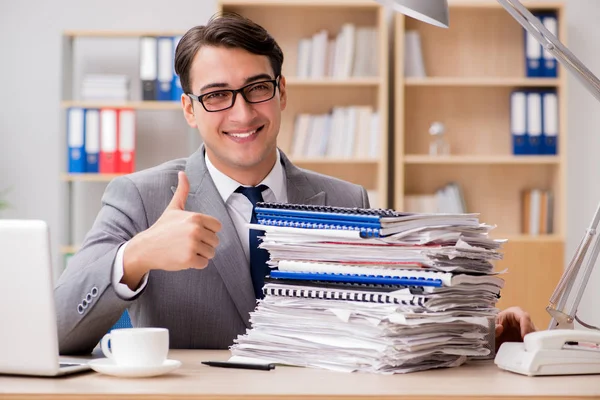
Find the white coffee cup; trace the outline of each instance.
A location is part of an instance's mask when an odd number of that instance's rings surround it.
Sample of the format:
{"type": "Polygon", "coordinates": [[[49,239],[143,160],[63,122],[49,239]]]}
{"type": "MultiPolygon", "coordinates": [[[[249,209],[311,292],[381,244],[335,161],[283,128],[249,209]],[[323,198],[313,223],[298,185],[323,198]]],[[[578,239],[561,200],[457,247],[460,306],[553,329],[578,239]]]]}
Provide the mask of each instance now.
{"type": "Polygon", "coordinates": [[[162,365],[167,358],[169,347],[169,333],[167,328],[126,328],[124,329],[115,329],[105,335],[101,341],[101,348],[104,355],[118,365],[132,367],[153,367],[162,365]]]}

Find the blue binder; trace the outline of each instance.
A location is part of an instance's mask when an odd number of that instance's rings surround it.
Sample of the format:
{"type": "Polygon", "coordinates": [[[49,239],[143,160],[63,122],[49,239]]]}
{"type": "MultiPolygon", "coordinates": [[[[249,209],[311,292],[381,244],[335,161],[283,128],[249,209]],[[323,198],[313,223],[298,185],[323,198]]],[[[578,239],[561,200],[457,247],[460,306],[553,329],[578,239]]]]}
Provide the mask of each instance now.
{"type": "MultiPolygon", "coordinates": [[[[183,93],[183,89],[181,85],[180,77],[176,74],[173,68],[173,79],[171,87],[172,91],[171,96],[171,100],[176,101],[180,101],[183,93]]],[[[175,54],[177,46],[182,36],[175,36],[171,39],[173,39],[173,61],[175,58],[175,54]]],[[[174,69],[174,62],[173,67],[174,69]]]]}
{"type": "Polygon", "coordinates": [[[370,284],[386,284],[395,285],[418,286],[443,287],[442,280],[429,278],[401,277],[368,275],[348,274],[319,273],[305,272],[297,272],[272,270],[269,275],[273,278],[299,280],[308,280],[329,281],[355,283],[370,284]]]}
{"type": "Polygon", "coordinates": [[[354,213],[349,212],[344,214],[340,213],[335,214],[335,209],[330,210],[330,209],[325,208],[323,212],[318,209],[306,209],[278,208],[262,207],[257,205],[255,209],[258,218],[259,216],[268,217],[274,217],[281,218],[288,217],[293,218],[321,220],[330,220],[334,219],[340,221],[344,221],[362,223],[373,224],[379,228],[380,226],[380,216],[376,214],[354,213]]]}
{"type": "Polygon", "coordinates": [[[162,101],[171,101],[172,99],[173,68],[173,63],[174,59],[173,54],[173,41],[172,37],[160,37],[157,39],[158,45],[158,65],[157,86],[156,90],[157,100],[162,101]]]}
{"type": "Polygon", "coordinates": [[[556,155],[557,153],[559,127],[558,104],[558,97],[556,91],[549,91],[542,94],[542,116],[543,124],[542,133],[541,154],[548,155],[556,155]]]}
{"type": "Polygon", "coordinates": [[[85,138],[85,109],[76,107],[72,107],[67,110],[67,135],[68,157],[68,173],[86,173],[85,138]]]}
{"type": "MultiPolygon", "coordinates": [[[[543,49],[540,43],[536,40],[534,36],[530,34],[527,30],[523,29],[524,35],[525,47],[525,51],[526,77],[544,77],[543,64],[542,65],[543,58],[543,49]]],[[[539,14],[534,13],[534,17],[535,16],[539,18],[539,14]]]]}
{"type": "Polygon", "coordinates": [[[542,143],[542,123],[543,119],[542,112],[542,94],[537,91],[529,91],[527,94],[527,131],[528,139],[526,147],[527,154],[532,155],[537,155],[542,153],[541,149],[542,143]]]}
{"type": "Polygon", "coordinates": [[[527,154],[527,145],[528,141],[527,128],[527,101],[526,92],[522,91],[515,91],[511,93],[510,104],[510,120],[513,154],[516,155],[523,155],[527,154]]]}
{"type": "Polygon", "coordinates": [[[308,229],[326,229],[358,231],[362,237],[381,237],[381,220],[387,217],[396,217],[408,215],[397,213],[392,210],[353,209],[338,207],[303,205],[299,207],[278,203],[257,203],[255,210],[258,223],[264,225],[290,227],[308,229]]]}
{"type": "Polygon", "coordinates": [[[100,110],[96,109],[86,109],[85,116],[85,142],[86,164],[86,173],[98,173],[99,171],[100,132],[100,110]]]}
{"type": "MultiPolygon", "coordinates": [[[[558,75],[558,66],[557,61],[551,53],[545,50],[544,49],[542,58],[543,62],[542,67],[544,76],[550,78],[556,78],[558,75]]],[[[551,32],[554,36],[558,37],[558,20],[555,12],[554,13],[546,14],[541,17],[541,20],[546,29],[551,32]]]]}

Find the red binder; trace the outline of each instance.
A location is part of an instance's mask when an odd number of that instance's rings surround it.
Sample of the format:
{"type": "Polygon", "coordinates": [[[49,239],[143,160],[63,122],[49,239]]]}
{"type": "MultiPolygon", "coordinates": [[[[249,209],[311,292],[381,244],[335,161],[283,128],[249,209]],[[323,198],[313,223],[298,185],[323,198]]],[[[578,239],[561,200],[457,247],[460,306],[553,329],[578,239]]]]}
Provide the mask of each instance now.
{"type": "Polygon", "coordinates": [[[99,163],[99,172],[105,174],[114,174],[119,172],[118,167],[118,125],[117,121],[118,111],[115,109],[104,108],[100,110],[100,116],[101,124],[99,163]]]}
{"type": "Polygon", "coordinates": [[[136,145],[135,130],[135,112],[131,109],[120,109],[118,113],[118,153],[119,157],[118,170],[119,173],[132,173],[135,169],[135,149],[136,145]]]}

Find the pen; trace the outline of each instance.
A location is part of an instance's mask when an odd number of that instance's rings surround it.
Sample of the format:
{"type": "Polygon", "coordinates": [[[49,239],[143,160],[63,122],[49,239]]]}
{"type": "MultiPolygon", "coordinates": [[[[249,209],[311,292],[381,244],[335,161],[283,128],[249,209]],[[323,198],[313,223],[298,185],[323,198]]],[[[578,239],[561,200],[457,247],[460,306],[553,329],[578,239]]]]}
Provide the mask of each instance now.
{"type": "Polygon", "coordinates": [[[244,363],[221,361],[204,361],[200,363],[210,366],[226,368],[235,368],[244,369],[261,370],[268,371],[275,368],[275,364],[269,363],[271,364],[262,364],[244,363]]]}

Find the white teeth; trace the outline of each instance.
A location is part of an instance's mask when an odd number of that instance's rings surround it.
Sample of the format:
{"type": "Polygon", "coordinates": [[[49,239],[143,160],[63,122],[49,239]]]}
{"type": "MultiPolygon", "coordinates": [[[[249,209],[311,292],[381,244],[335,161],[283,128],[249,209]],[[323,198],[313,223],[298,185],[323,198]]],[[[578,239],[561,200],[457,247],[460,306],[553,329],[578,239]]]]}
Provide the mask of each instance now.
{"type": "Polygon", "coordinates": [[[256,132],[256,130],[251,131],[246,133],[230,133],[228,134],[237,138],[246,138],[250,136],[256,132]]]}

